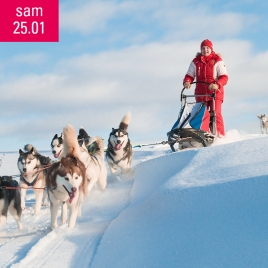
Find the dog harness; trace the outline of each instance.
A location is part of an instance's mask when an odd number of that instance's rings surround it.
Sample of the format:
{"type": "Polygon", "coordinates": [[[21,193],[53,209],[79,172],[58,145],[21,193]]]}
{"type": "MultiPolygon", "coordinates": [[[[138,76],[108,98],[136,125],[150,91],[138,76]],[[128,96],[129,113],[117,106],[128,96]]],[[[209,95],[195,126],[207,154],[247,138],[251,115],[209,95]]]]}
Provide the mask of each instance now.
{"type": "Polygon", "coordinates": [[[114,163],[117,165],[123,160],[127,159],[127,155],[124,156],[120,159],[116,161],[108,151],[107,153],[114,163]]]}
{"type": "Polygon", "coordinates": [[[31,183],[26,180],[21,173],[20,180],[23,182],[29,187],[29,186],[32,187],[35,185],[38,180],[40,172],[40,170],[37,175],[36,176],[36,177],[31,183]]]}

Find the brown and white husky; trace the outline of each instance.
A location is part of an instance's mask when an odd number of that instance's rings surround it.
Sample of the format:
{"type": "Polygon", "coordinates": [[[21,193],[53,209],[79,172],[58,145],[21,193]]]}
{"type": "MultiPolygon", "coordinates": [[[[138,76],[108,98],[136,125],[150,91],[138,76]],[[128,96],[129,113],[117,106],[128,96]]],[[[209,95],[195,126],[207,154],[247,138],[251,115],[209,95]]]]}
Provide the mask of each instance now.
{"type": "MultiPolygon", "coordinates": [[[[89,142],[86,147],[85,143],[81,144],[80,149],[78,154],[78,158],[83,162],[86,168],[86,177],[88,181],[88,187],[87,189],[89,193],[93,187],[97,182],[101,190],[105,190],[107,183],[107,171],[104,159],[104,148],[103,143],[101,138],[97,136],[89,138],[89,142]],[[87,147],[94,143],[96,148],[95,152],[90,154],[87,147]]],[[[73,139],[76,137],[75,129],[69,125],[64,128],[63,136],[65,141],[67,135],[73,139]]],[[[69,144],[64,142],[63,151],[63,155],[67,155],[70,150],[67,144],[69,144]]],[[[78,140],[77,143],[78,145],[78,140]]]]}
{"type": "Polygon", "coordinates": [[[59,162],[53,164],[49,171],[47,178],[47,185],[50,202],[51,220],[51,229],[57,228],[57,215],[59,206],[62,206],[62,211],[61,220],[63,224],[67,221],[67,206],[69,209],[69,214],[68,227],[72,228],[75,226],[77,217],[80,213],[81,205],[87,193],[87,189],[86,168],[84,164],[80,159],[80,148],[76,136],[75,130],[70,126],[66,126],[63,131],[64,135],[63,145],[64,151],[64,155],[59,162]]]}

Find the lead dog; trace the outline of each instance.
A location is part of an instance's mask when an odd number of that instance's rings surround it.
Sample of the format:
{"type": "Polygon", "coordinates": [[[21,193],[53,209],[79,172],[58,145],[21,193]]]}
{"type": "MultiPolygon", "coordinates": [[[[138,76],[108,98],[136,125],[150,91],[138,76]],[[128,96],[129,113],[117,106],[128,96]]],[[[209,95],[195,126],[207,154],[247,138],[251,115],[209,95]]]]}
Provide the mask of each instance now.
{"type": "Polygon", "coordinates": [[[260,119],[261,129],[262,134],[264,134],[264,129],[266,130],[266,134],[268,134],[268,119],[266,115],[264,114],[262,115],[261,115],[256,116],[260,119]]]}
{"type": "Polygon", "coordinates": [[[28,144],[24,146],[25,153],[20,148],[19,153],[20,155],[17,162],[17,165],[21,175],[20,177],[21,197],[21,205],[22,209],[25,209],[25,199],[26,191],[29,187],[33,188],[36,198],[35,210],[35,214],[37,214],[41,211],[42,199],[44,199],[43,204],[45,206],[48,204],[46,191],[44,191],[46,186],[47,166],[51,165],[52,163],[51,159],[40,154],[37,151],[32,145],[28,144]]]}
{"type": "MultiPolygon", "coordinates": [[[[90,192],[94,185],[98,182],[100,189],[103,190],[106,188],[107,182],[107,171],[106,166],[104,160],[104,148],[103,143],[101,138],[97,136],[90,138],[86,147],[85,143],[81,143],[80,149],[78,154],[78,158],[83,162],[86,168],[86,177],[88,181],[88,193],[90,192]],[[91,154],[89,154],[87,147],[94,143],[95,143],[96,151],[91,154]]],[[[63,136],[65,141],[65,135],[72,137],[73,141],[76,137],[75,129],[70,125],[69,125],[64,128],[63,136]]],[[[67,155],[69,150],[68,145],[64,143],[63,150],[63,155],[67,155]]],[[[78,143],[77,138],[75,143],[79,144],[78,143]]]]}
{"type": "Polygon", "coordinates": [[[15,179],[14,181],[11,176],[1,176],[0,179],[0,228],[4,225],[7,219],[7,212],[9,211],[12,216],[13,216],[17,223],[19,231],[20,230],[22,230],[21,215],[22,211],[21,206],[21,202],[20,193],[18,189],[18,183],[15,179]]]}
{"type": "Polygon", "coordinates": [[[132,147],[128,136],[127,129],[130,121],[131,115],[129,111],[123,118],[120,123],[118,129],[111,128],[113,129],[109,136],[108,143],[108,147],[106,153],[106,158],[112,175],[117,176],[120,174],[125,174],[130,172],[132,167],[132,157],[133,159],[132,147]]]}

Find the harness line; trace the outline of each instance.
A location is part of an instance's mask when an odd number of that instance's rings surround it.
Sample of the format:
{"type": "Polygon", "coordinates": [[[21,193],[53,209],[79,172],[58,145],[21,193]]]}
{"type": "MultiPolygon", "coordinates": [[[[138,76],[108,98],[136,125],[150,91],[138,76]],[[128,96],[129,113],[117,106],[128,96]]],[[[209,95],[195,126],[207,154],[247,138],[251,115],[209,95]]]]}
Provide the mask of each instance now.
{"type": "Polygon", "coordinates": [[[161,141],[163,142],[159,142],[150,144],[141,144],[133,146],[131,147],[134,148],[140,148],[146,146],[158,145],[162,144],[163,145],[172,143],[168,141],[161,141]]]}
{"type": "Polygon", "coordinates": [[[31,188],[27,187],[29,188],[18,186],[19,187],[5,186],[0,186],[0,189],[17,190],[15,189],[34,189],[32,190],[37,189],[43,189],[44,190],[48,188],[46,187],[42,188],[30,187],[31,188]]]}
{"type": "MultiPolygon", "coordinates": [[[[40,168],[40,171],[43,170],[47,169],[53,165],[51,164],[47,165],[43,165],[44,168],[40,168]]],[[[16,175],[11,175],[10,177],[14,178],[17,177],[21,177],[22,175],[22,174],[18,174],[16,175]]],[[[24,175],[31,174],[35,172],[25,172],[27,173],[23,173],[23,176],[24,175]]]]}

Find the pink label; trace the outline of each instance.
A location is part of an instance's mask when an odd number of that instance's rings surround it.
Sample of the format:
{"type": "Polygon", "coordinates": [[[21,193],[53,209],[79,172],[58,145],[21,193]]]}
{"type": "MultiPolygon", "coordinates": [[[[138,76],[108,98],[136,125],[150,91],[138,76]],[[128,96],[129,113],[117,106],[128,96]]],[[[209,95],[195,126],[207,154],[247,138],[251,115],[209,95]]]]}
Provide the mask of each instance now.
{"type": "Polygon", "coordinates": [[[59,42],[59,0],[0,0],[0,42],[59,42]]]}

